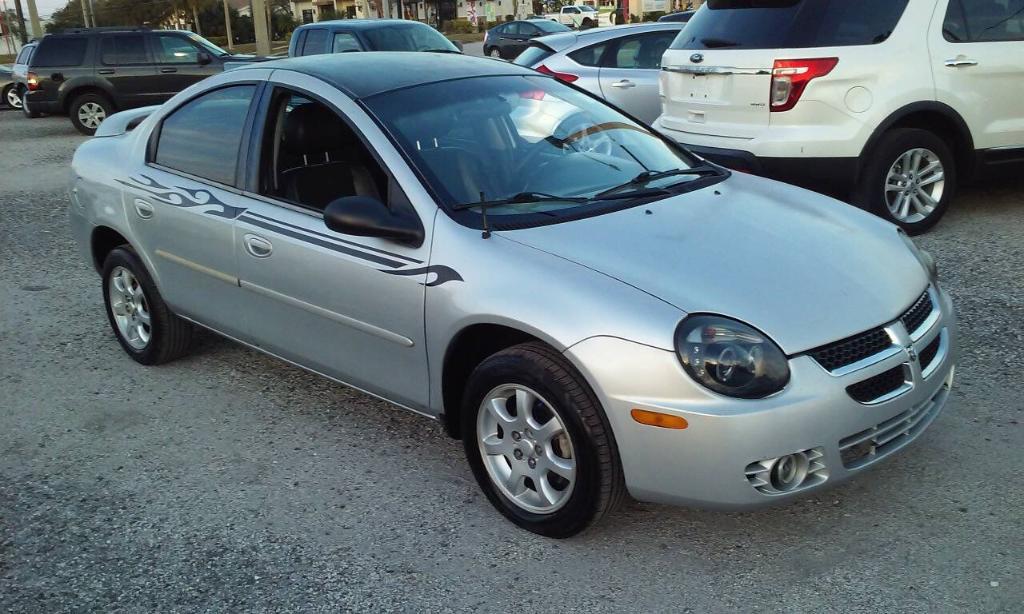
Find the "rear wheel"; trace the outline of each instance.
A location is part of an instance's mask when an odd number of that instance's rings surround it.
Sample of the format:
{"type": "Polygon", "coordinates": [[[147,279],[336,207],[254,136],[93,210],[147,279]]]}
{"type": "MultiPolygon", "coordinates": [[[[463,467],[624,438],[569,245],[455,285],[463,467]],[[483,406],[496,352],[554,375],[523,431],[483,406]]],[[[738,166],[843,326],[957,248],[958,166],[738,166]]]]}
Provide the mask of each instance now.
{"type": "Polygon", "coordinates": [[[527,343],[504,350],[483,361],[471,375],[461,415],[463,439],[467,458],[479,485],[493,505],[507,518],[524,529],[550,537],[563,538],[577,534],[614,509],[624,497],[624,482],[615,442],[601,408],[584,380],[560,354],[540,343],[527,343]]]}
{"type": "Polygon", "coordinates": [[[164,363],[184,355],[189,349],[193,329],[191,324],[175,315],[164,302],[151,277],[134,251],[126,246],[113,249],[105,259],[102,273],[104,302],[111,327],[123,349],[135,361],[145,365],[155,365],[164,363]]]}
{"type": "Polygon", "coordinates": [[[485,54],[489,57],[494,58],[500,58],[500,50],[496,47],[491,47],[486,50],[485,54]]]}
{"type": "Polygon", "coordinates": [[[94,93],[87,93],[78,96],[72,102],[69,108],[69,115],[74,126],[82,133],[92,136],[104,119],[114,112],[113,104],[105,96],[94,93]]]}
{"type": "Polygon", "coordinates": [[[3,88],[2,99],[7,106],[14,109],[19,109],[22,107],[21,98],[16,84],[11,83],[3,88]]]}
{"type": "Polygon", "coordinates": [[[955,159],[949,145],[937,135],[925,130],[901,127],[885,134],[869,155],[856,199],[861,206],[898,225],[911,234],[919,234],[928,230],[938,222],[947,210],[956,188],[956,172],[955,159]]]}

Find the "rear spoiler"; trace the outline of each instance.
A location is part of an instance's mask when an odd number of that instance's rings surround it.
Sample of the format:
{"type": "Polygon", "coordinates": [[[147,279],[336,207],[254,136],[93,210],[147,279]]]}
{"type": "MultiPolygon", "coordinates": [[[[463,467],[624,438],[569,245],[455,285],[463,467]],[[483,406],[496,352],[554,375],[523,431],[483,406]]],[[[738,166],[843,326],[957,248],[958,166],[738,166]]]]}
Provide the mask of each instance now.
{"type": "Polygon", "coordinates": [[[104,119],[96,131],[94,137],[107,137],[120,135],[131,131],[151,114],[159,108],[159,104],[140,108],[132,109],[116,113],[104,119]]]}

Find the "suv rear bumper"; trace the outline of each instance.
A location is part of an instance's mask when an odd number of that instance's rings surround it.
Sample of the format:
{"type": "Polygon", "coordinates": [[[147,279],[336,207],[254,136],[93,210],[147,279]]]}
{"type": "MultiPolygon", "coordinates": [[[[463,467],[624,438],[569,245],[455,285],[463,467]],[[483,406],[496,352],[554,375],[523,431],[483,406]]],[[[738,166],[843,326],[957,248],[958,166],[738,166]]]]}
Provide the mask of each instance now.
{"type": "Polygon", "coordinates": [[[32,111],[49,114],[62,114],[65,112],[59,101],[53,100],[48,100],[42,97],[48,93],[40,90],[27,92],[25,97],[28,104],[32,111]]]}
{"type": "Polygon", "coordinates": [[[859,172],[859,160],[855,158],[830,157],[826,158],[803,158],[759,157],[749,151],[692,145],[681,143],[684,147],[702,157],[726,167],[734,170],[775,179],[831,195],[846,197],[854,190],[859,172]]]}

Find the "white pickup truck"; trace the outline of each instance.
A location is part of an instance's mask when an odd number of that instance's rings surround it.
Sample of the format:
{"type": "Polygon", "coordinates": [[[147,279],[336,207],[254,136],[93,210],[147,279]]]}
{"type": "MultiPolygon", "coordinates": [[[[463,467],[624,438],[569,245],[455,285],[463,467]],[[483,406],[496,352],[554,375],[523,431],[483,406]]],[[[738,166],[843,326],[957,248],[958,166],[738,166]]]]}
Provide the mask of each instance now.
{"type": "Polygon", "coordinates": [[[607,26],[611,25],[611,12],[600,13],[594,7],[586,5],[561,6],[560,12],[545,14],[544,18],[556,21],[567,26],[579,29],[586,29],[601,26],[607,26]]]}

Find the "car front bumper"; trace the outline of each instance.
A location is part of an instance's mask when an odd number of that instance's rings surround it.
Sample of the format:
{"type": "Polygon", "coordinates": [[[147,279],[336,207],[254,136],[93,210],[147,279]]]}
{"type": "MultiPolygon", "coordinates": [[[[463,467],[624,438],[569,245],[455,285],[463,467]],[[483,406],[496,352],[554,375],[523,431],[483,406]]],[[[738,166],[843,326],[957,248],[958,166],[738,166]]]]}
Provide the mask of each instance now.
{"type": "Polygon", "coordinates": [[[675,353],[615,338],[595,337],[570,347],[565,354],[584,374],[598,395],[614,433],[629,492],[639,500],[720,509],[752,509],[781,502],[851,478],[914,441],[933,421],[948,401],[958,351],[955,316],[949,296],[937,290],[942,314],[914,344],[922,348],[941,334],[944,342],[925,378],[909,352],[901,351],[867,367],[839,376],[827,371],[807,354],[790,358],[791,380],[783,391],[766,399],[746,400],[723,397],[700,387],[684,372],[675,353]],[[910,389],[893,399],[873,405],[860,404],[848,395],[846,387],[882,373],[904,363],[915,375],[910,389]],[[778,493],[767,479],[768,460],[803,451],[817,470],[799,488],[778,493]],[[683,417],[689,425],[682,431],[642,425],[631,418],[631,409],[642,409],[683,417]]]}

